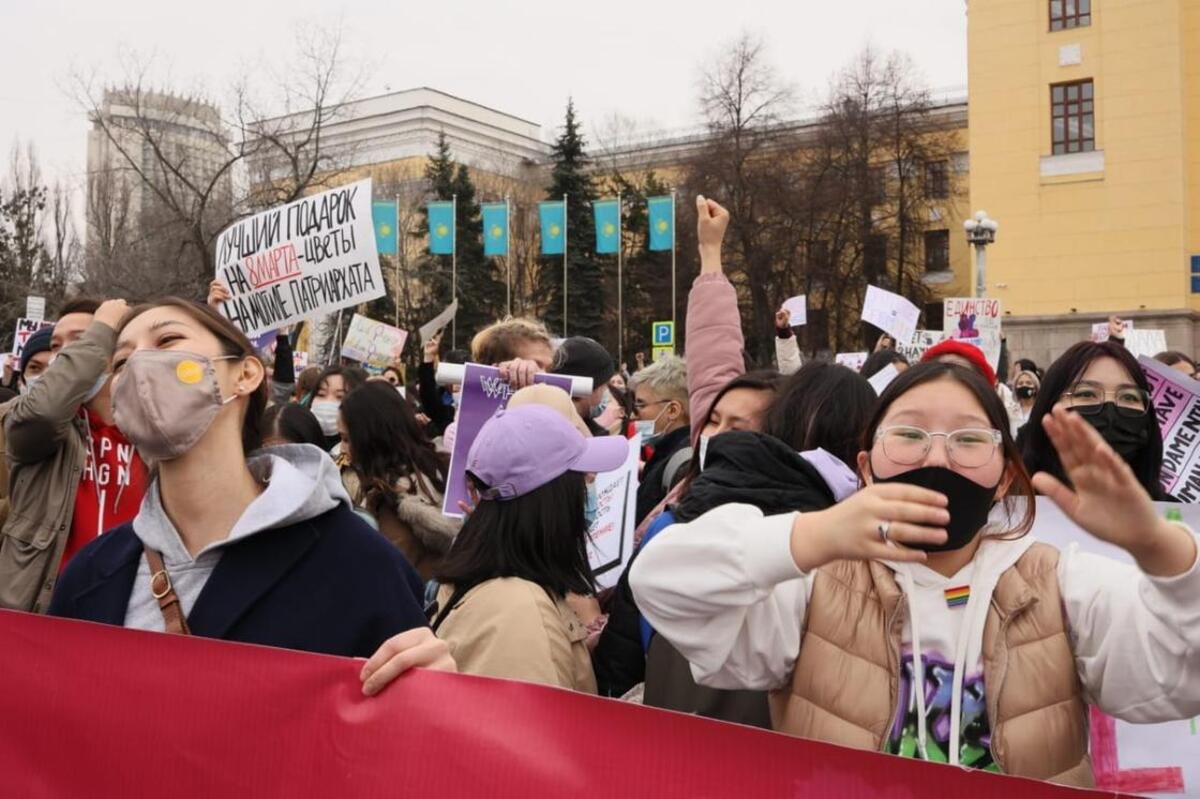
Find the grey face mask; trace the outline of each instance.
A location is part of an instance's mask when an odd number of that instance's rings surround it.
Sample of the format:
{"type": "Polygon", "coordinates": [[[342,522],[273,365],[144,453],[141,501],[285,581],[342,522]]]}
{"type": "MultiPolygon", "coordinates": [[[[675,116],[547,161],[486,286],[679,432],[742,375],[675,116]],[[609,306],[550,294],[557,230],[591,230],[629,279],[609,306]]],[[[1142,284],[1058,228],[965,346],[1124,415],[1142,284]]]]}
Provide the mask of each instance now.
{"type": "Polygon", "coordinates": [[[117,381],[113,397],[113,414],[117,426],[145,458],[160,461],[171,460],[188,452],[206,433],[223,406],[236,399],[237,395],[222,399],[213,364],[217,360],[240,360],[240,356],[223,356],[211,359],[201,355],[171,350],[139,350],[129,357],[117,381]]]}

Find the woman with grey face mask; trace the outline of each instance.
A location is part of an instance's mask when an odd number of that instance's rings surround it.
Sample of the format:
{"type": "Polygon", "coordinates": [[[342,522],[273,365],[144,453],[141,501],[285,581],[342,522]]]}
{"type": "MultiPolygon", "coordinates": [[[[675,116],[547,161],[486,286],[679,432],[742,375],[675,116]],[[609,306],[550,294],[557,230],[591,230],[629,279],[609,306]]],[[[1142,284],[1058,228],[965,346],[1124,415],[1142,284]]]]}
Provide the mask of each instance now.
{"type": "MultiPolygon", "coordinates": [[[[419,579],[402,555],[355,515],[332,460],[317,447],[302,444],[273,447],[258,454],[260,420],[268,396],[263,366],[243,333],[211,309],[182,299],[170,298],[133,309],[119,326],[113,364],[113,406],[117,425],[154,469],[153,480],[135,520],[101,536],[79,552],[60,579],[49,610],[53,615],[120,625],[129,628],[187,634],[352,657],[369,657],[392,636],[424,627],[419,579]]],[[[443,667],[445,650],[429,646],[428,636],[416,632],[403,641],[443,667]]]]}

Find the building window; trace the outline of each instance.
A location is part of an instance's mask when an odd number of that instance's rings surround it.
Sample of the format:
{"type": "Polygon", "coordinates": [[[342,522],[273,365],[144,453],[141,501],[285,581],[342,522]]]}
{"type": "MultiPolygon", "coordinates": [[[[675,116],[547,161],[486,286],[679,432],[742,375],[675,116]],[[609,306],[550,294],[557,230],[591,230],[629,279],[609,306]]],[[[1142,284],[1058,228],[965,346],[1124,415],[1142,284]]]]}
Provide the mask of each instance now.
{"type": "Polygon", "coordinates": [[[887,174],[884,167],[871,167],[868,174],[868,195],[871,205],[875,206],[883,204],[887,195],[887,174]]]}
{"type": "Polygon", "coordinates": [[[1190,259],[1191,269],[1191,293],[1200,293],[1200,255],[1192,255],[1190,259]]]}
{"type": "Polygon", "coordinates": [[[880,278],[886,274],[887,268],[887,249],[888,239],[886,235],[875,234],[869,236],[866,241],[863,256],[864,272],[869,281],[877,285],[880,278]]]}
{"type": "Polygon", "coordinates": [[[949,162],[944,160],[940,160],[927,163],[925,173],[926,195],[932,199],[944,199],[949,197],[949,162]]]}
{"type": "Polygon", "coordinates": [[[1050,0],[1050,31],[1056,31],[1080,27],[1091,26],[1091,0],[1050,0]]]}
{"type": "Polygon", "coordinates": [[[930,302],[925,304],[924,308],[925,330],[939,331],[943,329],[944,325],[944,305],[943,301],[930,302]]]}
{"type": "Polygon", "coordinates": [[[1075,82],[1051,85],[1053,155],[1095,151],[1094,110],[1094,88],[1092,79],[1075,82]]]}
{"type": "Polygon", "coordinates": [[[949,230],[927,230],[924,235],[925,255],[925,272],[942,272],[950,270],[950,237],[949,230]]]}

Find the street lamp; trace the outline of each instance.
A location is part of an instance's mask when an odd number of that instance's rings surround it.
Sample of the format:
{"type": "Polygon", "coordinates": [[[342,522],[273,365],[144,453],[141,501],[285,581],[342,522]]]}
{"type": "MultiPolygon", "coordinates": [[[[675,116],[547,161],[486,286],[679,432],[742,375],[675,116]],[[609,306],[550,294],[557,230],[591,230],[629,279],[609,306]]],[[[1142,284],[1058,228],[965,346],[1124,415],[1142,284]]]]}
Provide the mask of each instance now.
{"type": "Polygon", "coordinates": [[[989,218],[983,210],[976,212],[974,218],[968,219],[963,223],[969,245],[974,245],[976,254],[976,282],[975,297],[984,297],[986,292],[985,286],[986,248],[989,244],[994,243],[998,226],[996,221],[989,218]]]}

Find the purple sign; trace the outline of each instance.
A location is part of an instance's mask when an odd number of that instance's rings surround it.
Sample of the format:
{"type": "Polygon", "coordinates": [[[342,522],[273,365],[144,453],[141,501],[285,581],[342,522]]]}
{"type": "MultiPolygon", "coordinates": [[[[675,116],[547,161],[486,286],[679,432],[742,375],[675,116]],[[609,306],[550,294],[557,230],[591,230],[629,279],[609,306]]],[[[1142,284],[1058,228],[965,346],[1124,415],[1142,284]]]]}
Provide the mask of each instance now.
{"type": "MultiPolygon", "coordinates": [[[[498,368],[469,363],[465,367],[455,434],[443,509],[446,516],[462,517],[458,502],[470,503],[470,495],[467,487],[465,471],[469,451],[481,428],[499,409],[504,408],[514,391],[508,383],[501,378],[498,368]]],[[[572,377],[545,373],[535,375],[535,382],[556,386],[569,393],[572,385],[572,377]]]]}

